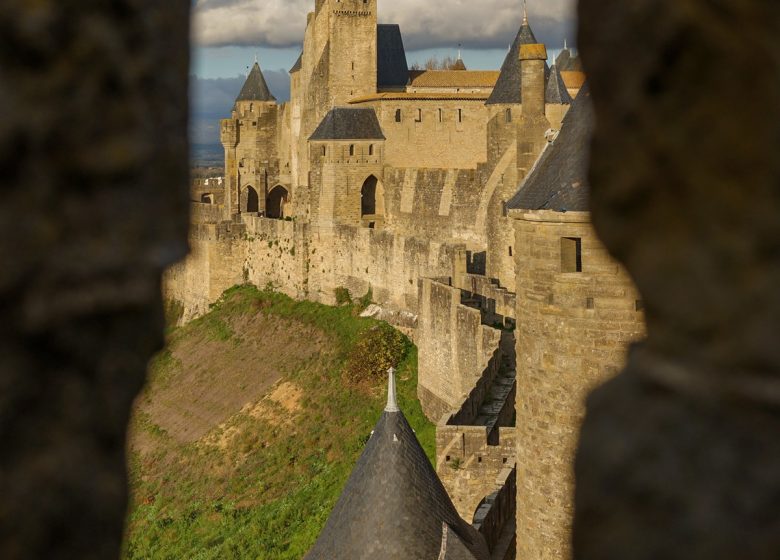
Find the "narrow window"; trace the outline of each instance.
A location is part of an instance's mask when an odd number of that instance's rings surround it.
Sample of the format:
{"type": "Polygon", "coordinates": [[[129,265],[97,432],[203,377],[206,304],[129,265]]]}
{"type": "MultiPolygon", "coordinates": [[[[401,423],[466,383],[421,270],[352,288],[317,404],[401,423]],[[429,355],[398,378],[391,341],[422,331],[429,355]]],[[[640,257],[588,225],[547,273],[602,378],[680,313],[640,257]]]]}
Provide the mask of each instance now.
{"type": "Polygon", "coordinates": [[[463,114],[462,109],[458,109],[458,122],[461,123],[463,122],[463,114]]]}
{"type": "Polygon", "coordinates": [[[586,299],[586,309],[591,310],[595,309],[595,302],[594,298],[590,297],[586,299]]]}
{"type": "Polygon", "coordinates": [[[397,109],[395,113],[395,122],[398,123],[402,122],[402,116],[401,109],[397,109]]]}
{"type": "Polygon", "coordinates": [[[563,273],[577,273],[582,272],[582,242],[581,238],[567,238],[561,238],[561,269],[563,273]]]}
{"type": "Polygon", "coordinates": [[[322,146],[321,152],[323,157],[326,156],[327,152],[326,146],[322,146]]]}
{"type": "Polygon", "coordinates": [[[349,154],[350,156],[354,156],[355,152],[355,147],[354,145],[350,145],[349,150],[349,154]]]}
{"type": "Polygon", "coordinates": [[[373,156],[374,154],[374,145],[369,145],[368,152],[370,156],[373,156]]]}
{"type": "Polygon", "coordinates": [[[512,121],[512,115],[511,108],[507,108],[506,111],[505,118],[505,122],[507,123],[511,123],[512,121]]]}
{"type": "Polygon", "coordinates": [[[421,109],[417,109],[417,113],[416,122],[422,122],[422,111],[421,109]]]}
{"type": "Polygon", "coordinates": [[[354,60],[351,64],[352,69],[354,72],[355,66],[354,60]]]}
{"type": "Polygon", "coordinates": [[[438,109],[438,122],[443,122],[443,111],[442,109],[438,109]]]}
{"type": "Polygon", "coordinates": [[[513,250],[512,246],[509,246],[509,256],[512,257],[513,255],[513,250]]]}
{"type": "Polygon", "coordinates": [[[254,106],[252,102],[250,105],[250,107],[249,111],[252,112],[253,112],[253,108],[254,106]]]}

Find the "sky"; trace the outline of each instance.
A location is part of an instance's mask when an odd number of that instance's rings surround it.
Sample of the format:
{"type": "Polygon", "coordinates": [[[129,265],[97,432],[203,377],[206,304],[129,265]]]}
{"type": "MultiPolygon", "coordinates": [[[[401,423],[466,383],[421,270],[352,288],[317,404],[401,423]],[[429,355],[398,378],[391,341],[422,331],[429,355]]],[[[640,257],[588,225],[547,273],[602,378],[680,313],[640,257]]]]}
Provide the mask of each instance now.
{"type": "MultiPolygon", "coordinates": [[[[289,71],[301,51],[307,13],[314,9],[314,0],[194,0],[193,40],[195,45],[192,65],[193,119],[192,141],[196,144],[218,143],[218,119],[228,116],[234,100],[241,88],[247,71],[257,57],[273,94],[280,102],[289,99],[289,71]]],[[[463,60],[469,69],[499,69],[522,21],[524,0],[379,0],[379,23],[399,23],[402,32],[409,65],[426,60],[432,56],[456,56],[461,43],[463,60]]],[[[528,12],[531,25],[538,39],[546,44],[553,55],[567,40],[570,46],[574,44],[574,0],[528,0],[528,12]]]]}

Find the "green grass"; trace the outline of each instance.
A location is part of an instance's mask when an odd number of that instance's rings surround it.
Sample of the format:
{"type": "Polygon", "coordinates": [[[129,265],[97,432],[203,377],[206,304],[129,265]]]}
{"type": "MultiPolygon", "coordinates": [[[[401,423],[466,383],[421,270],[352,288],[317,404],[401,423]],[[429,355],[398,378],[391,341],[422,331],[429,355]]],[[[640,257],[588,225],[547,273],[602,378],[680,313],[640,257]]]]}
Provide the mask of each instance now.
{"type": "MultiPolygon", "coordinates": [[[[178,444],[146,414],[136,414],[134,429],[153,441],[153,447],[142,455],[132,452],[130,462],[132,501],[124,555],[125,559],[301,559],[313,544],[334,505],[383,408],[386,399],[384,381],[355,386],[345,380],[344,368],[348,355],[365,331],[378,322],[357,317],[355,306],[330,307],[310,302],[299,302],[272,291],[243,286],[228,291],[208,315],[171,333],[170,348],[187,336],[245,344],[230,326],[241,315],[261,313],[290,319],[291,328],[304,323],[326,334],[334,351],[324,357],[297,365],[282,379],[303,389],[301,410],[289,426],[244,414],[235,415],[228,424],[240,434],[224,449],[197,444],[178,444]]],[[[433,463],[435,450],[435,427],[424,416],[416,396],[417,374],[417,350],[410,342],[408,353],[398,367],[398,396],[400,405],[433,463]]],[[[153,362],[147,394],[153,398],[157,384],[175,383],[177,363],[168,349],[153,362]]]]}

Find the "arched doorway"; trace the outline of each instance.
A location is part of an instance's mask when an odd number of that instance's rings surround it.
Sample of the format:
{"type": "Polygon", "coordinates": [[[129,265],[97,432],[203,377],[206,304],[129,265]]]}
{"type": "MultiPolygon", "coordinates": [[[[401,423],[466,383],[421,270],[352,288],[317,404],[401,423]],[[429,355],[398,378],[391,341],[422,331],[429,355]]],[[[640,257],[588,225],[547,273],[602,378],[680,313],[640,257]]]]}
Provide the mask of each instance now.
{"type": "Polygon", "coordinates": [[[267,199],[266,210],[266,215],[268,218],[279,219],[283,219],[285,216],[285,208],[288,198],[288,191],[282,185],[278,185],[270,191],[267,199]]]}
{"type": "Polygon", "coordinates": [[[361,217],[379,215],[377,204],[377,193],[378,179],[372,175],[367,178],[362,187],[361,192],[361,217]]]}
{"type": "Polygon", "coordinates": [[[201,203],[214,205],[213,204],[215,203],[214,195],[210,193],[206,194],[202,194],[201,197],[201,203]]]}
{"type": "Polygon", "coordinates": [[[252,186],[248,186],[244,188],[242,197],[243,207],[243,213],[259,213],[259,197],[257,192],[252,186]]]}

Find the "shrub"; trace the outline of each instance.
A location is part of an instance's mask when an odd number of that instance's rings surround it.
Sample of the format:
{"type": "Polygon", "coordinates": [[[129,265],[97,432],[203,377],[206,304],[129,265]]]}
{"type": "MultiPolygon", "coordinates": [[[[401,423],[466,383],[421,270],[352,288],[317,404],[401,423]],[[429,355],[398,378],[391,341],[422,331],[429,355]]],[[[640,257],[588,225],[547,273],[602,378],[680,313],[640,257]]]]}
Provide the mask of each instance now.
{"type": "Polygon", "coordinates": [[[397,367],[406,355],[410,344],[404,335],[384,322],[374,327],[363,332],[348,357],[345,371],[349,380],[354,383],[381,380],[386,377],[388,368],[397,367]]]}
{"type": "Polygon", "coordinates": [[[373,294],[372,289],[370,286],[367,293],[359,299],[358,304],[359,310],[362,311],[366,309],[366,308],[373,303],[373,294]]]}
{"type": "Polygon", "coordinates": [[[336,302],[338,306],[340,306],[352,303],[351,295],[348,289],[343,287],[337,287],[335,291],[336,302]]]}

